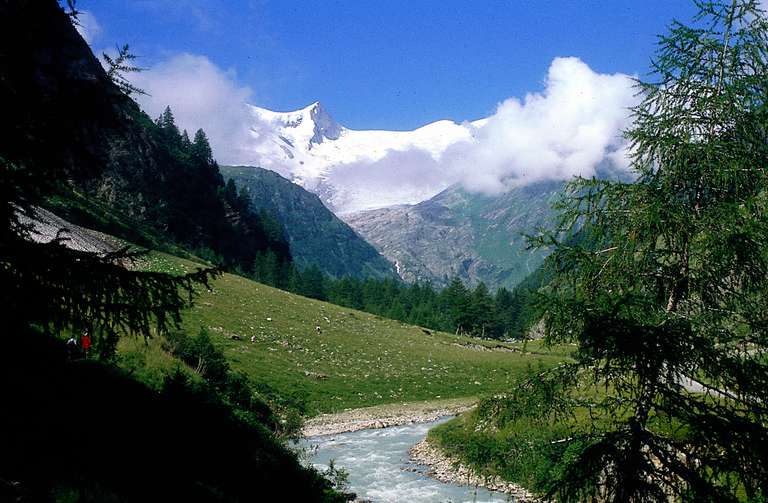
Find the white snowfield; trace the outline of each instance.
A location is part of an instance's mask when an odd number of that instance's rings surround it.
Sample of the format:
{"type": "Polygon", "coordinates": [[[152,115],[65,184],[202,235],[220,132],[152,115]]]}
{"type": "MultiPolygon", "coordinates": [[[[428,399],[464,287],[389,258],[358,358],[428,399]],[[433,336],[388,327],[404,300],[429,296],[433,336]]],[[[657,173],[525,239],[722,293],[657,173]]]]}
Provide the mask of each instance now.
{"type": "Polygon", "coordinates": [[[441,120],[411,131],[353,130],[338,124],[325,110],[318,101],[305,108],[291,112],[276,112],[250,105],[254,125],[250,132],[251,141],[246,150],[248,155],[240,163],[259,166],[275,171],[319,195],[329,207],[341,214],[396,204],[415,203],[431,197],[443,187],[434,184],[404,183],[400,186],[382,182],[392,179],[393,169],[406,171],[396,173],[402,178],[419,177],[419,163],[437,162],[450,146],[460,142],[473,141],[473,133],[484,121],[460,124],[447,120],[441,120]],[[399,155],[407,155],[409,159],[387,158],[399,155]]]}

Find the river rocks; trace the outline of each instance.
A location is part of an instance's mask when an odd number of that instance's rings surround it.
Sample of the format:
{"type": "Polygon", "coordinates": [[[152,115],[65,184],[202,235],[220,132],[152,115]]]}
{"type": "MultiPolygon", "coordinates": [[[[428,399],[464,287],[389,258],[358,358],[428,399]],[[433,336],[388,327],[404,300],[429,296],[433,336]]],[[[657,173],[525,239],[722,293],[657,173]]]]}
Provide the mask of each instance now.
{"type": "Polygon", "coordinates": [[[541,502],[537,498],[520,486],[503,480],[498,477],[484,477],[477,474],[472,470],[446,455],[439,449],[424,439],[409,450],[412,462],[428,467],[427,475],[443,482],[485,488],[492,491],[502,492],[514,496],[516,502],[525,503],[541,502]]]}
{"type": "Polygon", "coordinates": [[[303,430],[304,436],[328,435],[374,428],[379,429],[393,426],[434,421],[442,417],[456,415],[471,409],[475,404],[469,400],[446,400],[435,402],[409,403],[398,406],[390,405],[357,409],[334,414],[326,414],[309,419],[306,423],[303,430]]]}

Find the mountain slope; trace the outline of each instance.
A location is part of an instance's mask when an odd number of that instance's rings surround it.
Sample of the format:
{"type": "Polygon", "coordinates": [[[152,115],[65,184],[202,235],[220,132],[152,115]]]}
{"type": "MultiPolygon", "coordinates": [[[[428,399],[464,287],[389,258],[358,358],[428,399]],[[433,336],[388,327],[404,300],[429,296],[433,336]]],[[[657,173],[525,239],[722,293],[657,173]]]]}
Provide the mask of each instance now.
{"type": "MultiPolygon", "coordinates": [[[[0,2],[0,96],[0,107],[6,127],[0,137],[0,157],[15,164],[37,180],[39,194],[59,193],[65,200],[78,194],[88,201],[95,201],[125,218],[150,228],[156,234],[192,249],[209,248],[228,265],[249,268],[257,252],[270,249],[287,259],[287,244],[279,238],[270,239],[263,224],[253,215],[239,214],[232,218],[232,210],[221,197],[223,182],[206,137],[203,132],[185,145],[169,111],[158,125],[112,82],[91,50],[55,1],[43,2],[0,2]]],[[[66,218],[89,224],[78,217],[77,211],[71,211],[66,218]]],[[[79,205],[69,204],[73,210],[79,205]]],[[[112,232],[118,229],[100,229],[112,232]]]]}
{"type": "Polygon", "coordinates": [[[369,277],[396,277],[393,266],[370,245],[325,207],[318,197],[272,171],[256,167],[240,166],[221,166],[223,177],[233,179],[238,187],[245,187],[250,195],[253,207],[268,210],[283,226],[294,261],[300,268],[315,264],[324,272],[336,277],[351,276],[362,278],[369,277]]]}
{"type": "Polygon", "coordinates": [[[473,284],[482,281],[492,287],[504,286],[512,288],[540,265],[545,255],[542,251],[527,251],[524,233],[531,233],[553,215],[550,205],[563,185],[557,183],[543,183],[514,189],[498,196],[470,193],[455,185],[428,200],[412,206],[402,206],[365,211],[346,216],[347,222],[394,263],[401,277],[407,281],[428,281],[443,287],[452,276],[457,276],[473,284]]]}
{"type": "Polygon", "coordinates": [[[251,132],[251,142],[246,148],[247,154],[241,163],[271,169],[309,190],[318,194],[328,207],[338,214],[405,202],[415,203],[430,197],[446,185],[439,179],[431,179],[428,187],[406,183],[409,176],[420,175],[397,158],[399,154],[408,156],[408,166],[416,167],[437,161],[450,146],[460,141],[471,140],[474,130],[482,121],[460,124],[447,120],[437,121],[412,131],[351,130],[337,123],[320,103],[316,102],[306,108],[291,112],[276,112],[253,106],[249,108],[253,117],[251,132]],[[403,174],[399,186],[377,184],[375,180],[393,169],[400,169],[403,174]],[[386,161],[393,156],[391,163],[386,161]]]}

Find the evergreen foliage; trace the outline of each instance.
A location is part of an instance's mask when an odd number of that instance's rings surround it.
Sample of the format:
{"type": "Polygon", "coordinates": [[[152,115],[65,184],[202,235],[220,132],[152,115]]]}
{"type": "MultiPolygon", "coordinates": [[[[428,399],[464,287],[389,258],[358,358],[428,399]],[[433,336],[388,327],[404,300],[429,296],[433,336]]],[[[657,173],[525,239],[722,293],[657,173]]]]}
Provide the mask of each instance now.
{"type": "Polygon", "coordinates": [[[472,289],[468,289],[458,277],[453,278],[448,287],[438,291],[430,283],[409,285],[393,279],[384,279],[345,277],[337,279],[324,275],[316,265],[300,270],[291,263],[281,261],[280,257],[270,250],[257,255],[253,267],[253,277],[256,281],[302,295],[432,329],[480,337],[500,339],[505,338],[522,339],[536,320],[538,311],[534,303],[534,293],[542,284],[542,271],[537,271],[525,282],[511,291],[501,287],[493,296],[483,282],[472,289]]]}
{"type": "Polygon", "coordinates": [[[255,257],[270,250],[283,262],[291,262],[290,251],[279,224],[266,212],[253,210],[247,197],[237,193],[234,184],[225,185],[206,134],[202,129],[197,130],[191,142],[186,132],[180,133],[171,108],[167,107],[153,125],[146,125],[158,145],[169,159],[170,174],[161,188],[161,197],[165,202],[153,222],[154,226],[190,249],[196,251],[205,258],[223,267],[251,273],[255,257]]]}
{"type": "Polygon", "coordinates": [[[148,94],[143,90],[133,85],[126,76],[127,73],[134,73],[143,71],[145,69],[133,65],[133,61],[138,57],[131,52],[127,43],[122,46],[117,46],[116,51],[117,55],[113,58],[108,53],[101,53],[107,68],[107,75],[118,88],[124,93],[129,96],[132,94],[148,94]]]}
{"type": "MultiPolygon", "coordinates": [[[[0,366],[0,501],[252,501],[254,497],[324,502],[349,500],[352,496],[340,494],[314,470],[301,467],[295,455],[282,446],[256,414],[257,402],[248,402],[247,388],[237,375],[227,375],[226,401],[208,385],[198,386],[177,373],[168,379],[160,393],[127,376],[108,361],[74,358],[60,339],[88,330],[102,356],[109,356],[119,335],[154,336],[178,327],[181,312],[197,289],[219,273],[217,269],[201,269],[185,275],[135,271],[128,267],[138,254],[125,250],[100,255],[67,248],[65,230],[49,243],[35,242],[30,221],[35,219],[36,206],[73,180],[80,183],[105,172],[104,165],[139,168],[121,172],[124,185],[149,175],[133,198],[154,217],[164,209],[142,205],[156,194],[151,183],[180,167],[200,168],[199,175],[178,178],[187,189],[205,188],[192,194],[197,203],[211,205],[189,215],[210,218],[189,239],[217,245],[215,232],[227,222],[223,211],[211,217],[205,210],[225,208],[219,193],[221,179],[210,157],[186,165],[168,148],[155,148],[163,128],[141,128],[129,119],[136,106],[110,82],[55,0],[28,2],[0,2],[0,106],[14,127],[0,144],[0,230],[0,301],[3,307],[4,349],[0,366]],[[121,165],[112,155],[127,160],[134,151],[143,156],[121,165]],[[145,147],[129,151],[135,140],[145,147]],[[152,174],[154,167],[169,170],[152,174]]],[[[203,336],[195,343],[208,362],[216,360],[203,336]]],[[[179,219],[158,220],[158,225],[187,225],[179,219]]],[[[167,197],[177,211],[184,203],[167,197]]]]}
{"type": "MultiPolygon", "coordinates": [[[[0,300],[9,314],[5,319],[7,326],[17,331],[33,325],[52,332],[88,330],[98,339],[115,340],[118,334],[151,335],[153,331],[163,332],[179,323],[181,310],[186,307],[197,284],[205,284],[216,271],[203,269],[185,276],[175,277],[160,273],[143,273],[126,269],[125,264],[136,258],[137,254],[124,250],[101,255],[66,248],[67,235],[63,233],[49,243],[33,242],[32,227],[21,218],[35,219],[34,204],[44,197],[45,184],[39,184],[32,171],[0,159],[0,184],[3,188],[2,208],[0,212],[0,285],[0,300]]],[[[48,174],[49,180],[54,180],[62,174],[52,169],[48,174]]]]}
{"type": "Polygon", "coordinates": [[[674,21],[669,34],[661,37],[653,69],[654,81],[637,83],[643,101],[634,109],[635,125],[626,133],[632,144],[635,183],[577,179],[560,205],[562,216],[559,229],[536,240],[539,245],[554,245],[555,277],[542,300],[548,341],[579,343],[576,363],[532,378],[511,395],[510,403],[533,396],[541,399],[512,411],[516,418],[531,417],[572,426],[559,443],[563,452],[557,468],[550,473],[549,496],[565,501],[735,501],[740,493],[754,502],[768,497],[768,368],[765,357],[768,346],[768,255],[764,246],[768,241],[768,128],[768,21],[754,0],[696,1],[699,11],[691,27],[674,21]],[[567,243],[556,237],[578,228],[591,237],[590,242],[567,243]],[[603,390],[595,396],[583,396],[584,385],[603,390]],[[574,418],[586,415],[592,419],[586,426],[574,418]]]}

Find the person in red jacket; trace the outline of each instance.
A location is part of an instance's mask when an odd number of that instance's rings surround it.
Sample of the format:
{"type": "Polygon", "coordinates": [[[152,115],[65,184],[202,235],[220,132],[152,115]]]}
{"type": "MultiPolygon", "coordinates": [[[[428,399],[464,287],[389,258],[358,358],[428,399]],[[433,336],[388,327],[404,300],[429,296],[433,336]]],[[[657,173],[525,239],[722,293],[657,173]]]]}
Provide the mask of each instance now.
{"type": "Polygon", "coordinates": [[[84,353],[84,355],[87,359],[88,355],[89,349],[91,345],[91,339],[87,331],[86,331],[81,338],[81,346],[84,353]]]}

